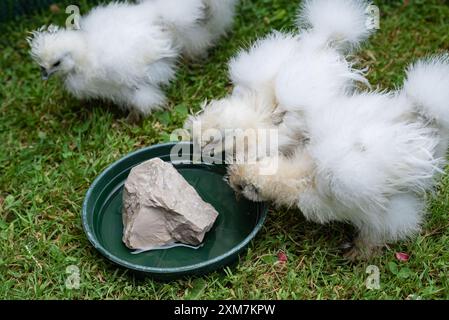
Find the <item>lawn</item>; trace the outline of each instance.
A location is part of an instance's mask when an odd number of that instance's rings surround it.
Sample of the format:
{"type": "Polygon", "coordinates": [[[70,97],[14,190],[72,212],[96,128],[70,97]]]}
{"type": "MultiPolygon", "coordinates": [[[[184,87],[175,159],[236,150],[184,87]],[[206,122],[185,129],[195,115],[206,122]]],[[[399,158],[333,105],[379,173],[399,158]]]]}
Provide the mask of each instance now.
{"type": "MultiPolygon", "coordinates": [[[[206,61],[181,66],[177,78],[169,89],[169,104],[166,111],[154,113],[140,125],[130,125],[117,107],[99,102],[83,102],[70,98],[56,78],[46,83],[41,81],[38,66],[31,61],[25,39],[28,31],[52,22],[62,24],[66,17],[64,11],[46,10],[33,16],[21,17],[0,26],[0,195],[0,298],[7,299],[404,299],[449,299],[449,176],[444,177],[436,190],[428,198],[428,218],[421,235],[414,239],[388,246],[381,255],[368,262],[350,264],[343,259],[338,247],[352,236],[352,228],[341,224],[319,225],[305,221],[299,211],[270,210],[269,218],[248,252],[242,255],[238,264],[203,277],[164,282],[138,278],[128,271],[118,268],[103,258],[89,243],[83,231],[81,221],[81,207],[85,192],[98,174],[114,161],[134,150],[167,140],[169,133],[183,125],[187,112],[196,112],[204,100],[224,96],[231,88],[227,75],[226,63],[237,51],[272,30],[293,30],[297,2],[289,0],[241,0],[233,32],[212,51],[206,61]],[[380,289],[368,289],[365,284],[369,264],[380,269],[380,289]],[[74,289],[66,288],[67,266],[76,265],[80,272],[80,288],[74,289]],[[407,252],[411,257],[406,263],[396,260],[395,252],[407,252]],[[286,253],[287,262],[278,261],[278,253],[286,253]]],[[[449,50],[449,5],[442,0],[385,1],[378,1],[381,13],[381,28],[362,49],[358,55],[361,65],[369,67],[369,80],[383,88],[394,88],[400,85],[404,76],[404,68],[418,57],[449,50]]],[[[81,1],[81,13],[88,10],[87,1],[81,1]]]]}

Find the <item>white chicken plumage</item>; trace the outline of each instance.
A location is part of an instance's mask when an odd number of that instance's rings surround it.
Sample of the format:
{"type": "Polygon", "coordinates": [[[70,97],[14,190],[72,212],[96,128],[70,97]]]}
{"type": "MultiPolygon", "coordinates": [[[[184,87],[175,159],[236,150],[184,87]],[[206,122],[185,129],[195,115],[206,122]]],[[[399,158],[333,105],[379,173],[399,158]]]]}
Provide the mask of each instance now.
{"type": "MultiPolygon", "coordinates": [[[[361,0],[309,0],[303,2],[299,16],[300,31],[298,35],[277,33],[258,41],[250,50],[242,52],[230,62],[230,76],[234,84],[234,90],[230,97],[206,105],[202,113],[189,119],[187,125],[205,129],[216,128],[222,132],[228,129],[275,128],[279,130],[280,156],[260,159],[254,163],[242,163],[229,165],[229,184],[237,191],[253,201],[271,201],[278,205],[299,207],[306,218],[321,223],[336,221],[349,222],[357,228],[359,234],[347,256],[351,259],[367,258],[385,243],[397,241],[415,235],[419,230],[425,215],[424,193],[432,188],[445,163],[445,156],[449,141],[449,55],[444,55],[421,60],[409,68],[404,86],[395,92],[361,91],[356,87],[358,82],[367,83],[362,71],[355,69],[347,57],[372,31],[367,29],[365,12],[369,2],[361,0]],[[277,168],[276,174],[260,174],[270,163],[277,168]],[[273,121],[283,114],[281,123],[273,121]]],[[[234,152],[219,138],[208,140],[202,145],[225,145],[225,151],[234,152]]],[[[204,141],[201,132],[197,132],[193,139],[204,141]]]]}
{"type": "Polygon", "coordinates": [[[98,98],[111,101],[130,110],[132,114],[148,115],[151,111],[164,105],[166,100],[163,88],[174,78],[178,59],[182,55],[191,58],[203,57],[209,48],[228,30],[233,20],[234,11],[237,0],[142,0],[135,4],[124,2],[115,2],[94,8],[86,16],[81,18],[79,30],[64,29],[52,26],[34,31],[29,39],[32,57],[40,65],[44,79],[56,73],[61,76],[67,90],[80,99],[98,98]]]}

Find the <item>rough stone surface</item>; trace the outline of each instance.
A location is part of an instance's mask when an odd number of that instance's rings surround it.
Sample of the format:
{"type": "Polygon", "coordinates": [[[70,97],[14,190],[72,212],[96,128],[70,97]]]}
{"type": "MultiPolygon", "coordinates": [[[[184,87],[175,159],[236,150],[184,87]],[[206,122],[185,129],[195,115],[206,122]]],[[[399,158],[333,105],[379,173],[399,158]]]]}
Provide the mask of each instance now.
{"type": "Polygon", "coordinates": [[[155,158],[141,164],[132,169],[124,186],[123,201],[123,218],[124,230],[123,241],[129,249],[149,250],[178,242],[191,245],[200,245],[206,233],[210,230],[218,216],[218,212],[209,204],[203,201],[196,191],[177,171],[171,164],[155,158]]]}

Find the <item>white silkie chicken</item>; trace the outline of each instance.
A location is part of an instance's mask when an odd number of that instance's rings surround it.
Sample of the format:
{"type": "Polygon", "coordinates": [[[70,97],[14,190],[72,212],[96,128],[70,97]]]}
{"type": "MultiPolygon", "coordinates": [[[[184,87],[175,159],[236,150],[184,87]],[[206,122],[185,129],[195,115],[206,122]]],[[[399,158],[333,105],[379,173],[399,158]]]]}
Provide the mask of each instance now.
{"type": "MultiPolygon", "coordinates": [[[[304,2],[299,17],[300,31],[298,36],[278,33],[258,42],[249,51],[240,53],[229,65],[235,89],[231,96],[206,106],[203,113],[189,120],[189,125],[201,125],[202,129],[279,128],[280,155],[262,158],[254,162],[232,164],[229,168],[229,183],[237,191],[253,201],[270,201],[281,206],[298,206],[306,218],[321,223],[339,221],[351,223],[357,228],[359,234],[347,256],[351,260],[368,258],[386,243],[402,240],[417,234],[425,216],[424,194],[434,186],[436,178],[442,169],[449,140],[449,57],[445,55],[421,60],[409,68],[404,86],[395,92],[361,92],[356,86],[357,81],[366,82],[361,71],[355,70],[347,60],[347,54],[370,35],[370,31],[366,27],[366,0],[310,0],[304,2]],[[277,168],[274,174],[260,174],[271,164],[277,168]],[[279,115],[284,115],[279,124],[279,115]]],[[[206,139],[202,146],[213,144],[230,151],[221,139],[206,139]]]]}
{"type": "Polygon", "coordinates": [[[174,77],[178,58],[183,55],[189,58],[204,56],[209,48],[226,32],[232,23],[237,0],[143,0],[136,4],[124,2],[116,2],[96,7],[87,16],[80,18],[80,30],[62,29],[54,26],[44,27],[34,32],[29,39],[32,57],[40,66],[44,80],[54,74],[62,77],[67,90],[78,98],[84,99],[95,98],[109,100],[131,111],[130,116],[147,115],[154,109],[164,105],[166,99],[162,87],[168,84],[174,77]]]}

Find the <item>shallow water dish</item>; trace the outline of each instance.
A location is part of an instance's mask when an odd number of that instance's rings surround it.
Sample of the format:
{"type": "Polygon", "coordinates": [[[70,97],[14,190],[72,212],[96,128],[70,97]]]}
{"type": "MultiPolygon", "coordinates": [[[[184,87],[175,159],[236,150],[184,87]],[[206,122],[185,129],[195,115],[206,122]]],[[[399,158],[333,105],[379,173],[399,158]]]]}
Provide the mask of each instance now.
{"type": "Polygon", "coordinates": [[[223,179],[226,172],[226,165],[201,163],[197,164],[192,164],[192,146],[187,143],[189,150],[188,161],[171,162],[181,174],[197,191],[203,200],[213,205],[218,212],[219,216],[212,229],[207,233],[202,247],[195,249],[184,247],[178,247],[135,254],[123,244],[122,239],[123,232],[122,215],[122,192],[124,183],[131,169],[141,163],[152,158],[158,157],[165,161],[170,161],[170,153],[175,143],[168,143],[149,147],[130,154],[108,167],[94,182],[87,192],[83,205],[82,214],[83,226],[89,240],[95,248],[111,261],[123,267],[161,279],[172,279],[188,275],[200,275],[226,266],[236,260],[239,253],[245,250],[262,226],[267,214],[267,206],[262,203],[256,203],[241,199],[237,200],[233,191],[223,179]]]}

